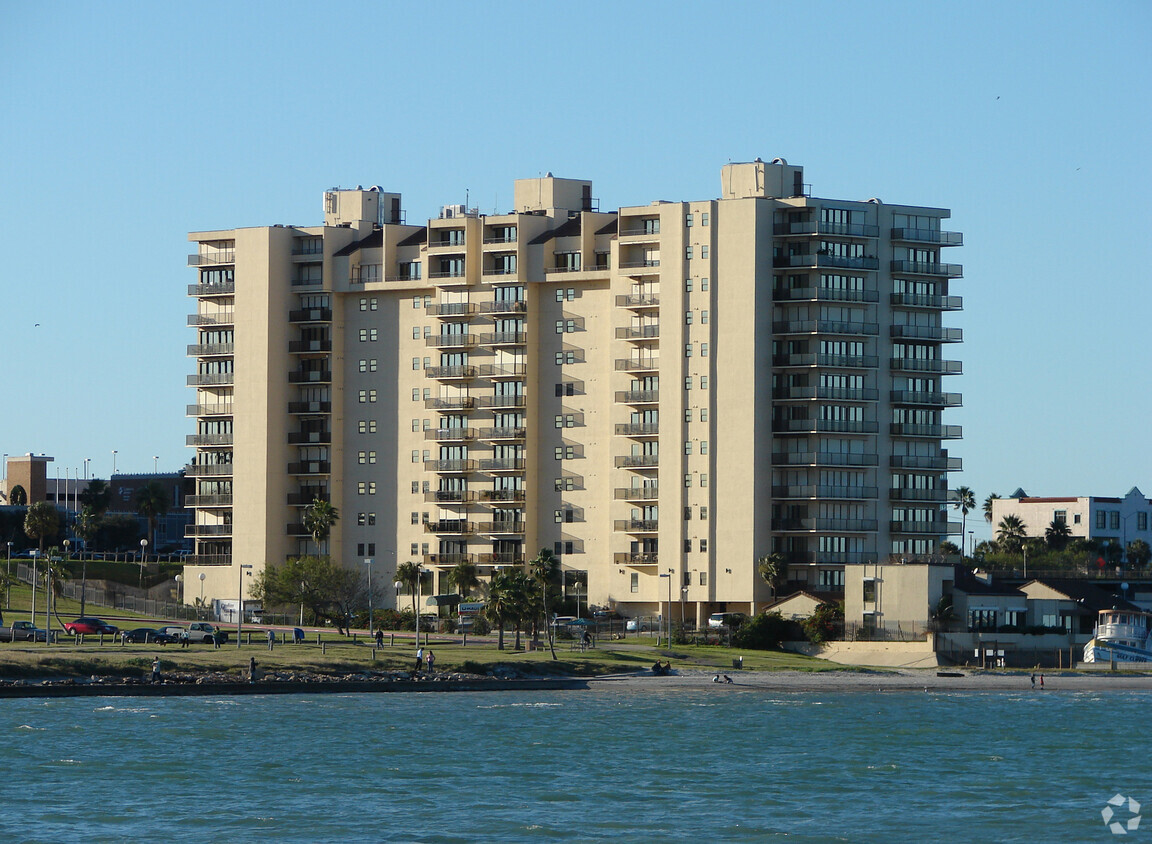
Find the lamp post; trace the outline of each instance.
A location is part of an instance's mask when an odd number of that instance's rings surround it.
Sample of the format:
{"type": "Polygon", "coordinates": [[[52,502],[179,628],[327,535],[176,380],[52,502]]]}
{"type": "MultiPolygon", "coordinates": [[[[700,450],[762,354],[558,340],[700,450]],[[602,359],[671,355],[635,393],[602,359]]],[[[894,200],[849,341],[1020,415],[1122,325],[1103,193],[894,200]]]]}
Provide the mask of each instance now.
{"type": "Polygon", "coordinates": [[[154,474],[158,474],[158,456],[153,456],[154,464],[154,474]]]}
{"type": "Polygon", "coordinates": [[[141,549],[140,566],[139,587],[142,588],[142,581],[145,561],[146,549],[148,545],[148,539],[141,539],[140,542],[141,549]]]}
{"type": "Polygon", "coordinates": [[[685,602],[690,587],[686,585],[681,588],[681,629],[684,630],[685,618],[685,602]]]}
{"type": "Polygon", "coordinates": [[[370,557],[363,560],[368,570],[368,622],[367,626],[369,637],[372,633],[373,623],[372,586],[372,570],[374,559],[370,557]]]}
{"type": "Polygon", "coordinates": [[[252,564],[238,564],[238,601],[237,624],[237,648],[241,648],[241,640],[243,613],[243,578],[246,572],[251,577],[252,564]]]}
{"type": "Polygon", "coordinates": [[[116,460],[118,452],[117,450],[112,450],[113,459],[113,463],[112,474],[115,475],[117,470],[116,467],[116,460]]]}
{"type": "MultiPolygon", "coordinates": [[[[670,614],[671,600],[671,569],[667,574],[663,573],[659,574],[659,578],[668,578],[668,614],[670,614]]],[[[661,607],[660,614],[660,634],[658,638],[657,646],[659,646],[659,637],[663,635],[665,624],[665,613],[661,607]]],[[[670,625],[668,625],[669,643],[670,645],[670,625]]]]}
{"type": "Polygon", "coordinates": [[[89,477],[89,465],[91,461],[91,458],[85,458],[83,462],[84,464],[84,480],[87,481],[89,477]]]}
{"type": "Polygon", "coordinates": [[[177,586],[177,598],[178,606],[183,606],[182,595],[182,589],[183,575],[177,574],[174,579],[175,579],[177,586]]]}
{"type": "Polygon", "coordinates": [[[5,604],[5,609],[10,609],[11,566],[11,558],[13,542],[8,540],[7,545],[6,589],[5,604]]]}
{"type": "Polygon", "coordinates": [[[576,618],[580,619],[580,593],[581,581],[577,579],[573,581],[573,585],[576,599],[576,618]]]}
{"type": "Polygon", "coordinates": [[[32,584],[31,607],[31,618],[32,626],[35,627],[36,623],[36,589],[38,577],[38,561],[41,553],[38,549],[33,551],[33,573],[32,584]]]}
{"type": "MultiPolygon", "coordinates": [[[[969,540],[970,554],[974,557],[975,550],[974,531],[968,531],[969,535],[969,540]]],[[[962,555],[963,558],[963,552],[962,555]]]]}
{"type": "Polygon", "coordinates": [[[198,576],[200,583],[200,598],[201,606],[203,606],[204,582],[206,578],[206,574],[202,571],[198,576]]]}
{"type": "Polygon", "coordinates": [[[52,592],[52,570],[51,565],[54,559],[50,548],[48,561],[45,572],[46,586],[46,592],[45,599],[46,607],[45,611],[46,627],[45,643],[46,647],[50,646],[52,641],[51,628],[52,592]]]}
{"type": "MultiPolygon", "coordinates": [[[[70,560],[70,549],[71,541],[67,539],[63,540],[64,552],[64,565],[66,571],[70,560]]],[[[50,631],[51,616],[49,616],[49,629],[50,631]]],[[[51,588],[49,591],[51,597],[51,588]]]]}

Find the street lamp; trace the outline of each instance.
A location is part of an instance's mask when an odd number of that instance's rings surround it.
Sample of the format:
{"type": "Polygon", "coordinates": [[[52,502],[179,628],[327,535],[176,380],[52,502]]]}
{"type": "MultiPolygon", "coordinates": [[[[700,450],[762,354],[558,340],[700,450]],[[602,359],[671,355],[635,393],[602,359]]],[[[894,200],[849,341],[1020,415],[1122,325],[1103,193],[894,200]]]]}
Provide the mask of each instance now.
{"type": "Polygon", "coordinates": [[[117,450],[112,450],[113,460],[113,465],[112,474],[115,475],[117,470],[116,467],[116,460],[118,452],[117,450]]]}
{"type": "Polygon", "coordinates": [[[238,601],[237,624],[237,649],[241,647],[242,620],[243,618],[243,577],[246,572],[251,577],[251,569],[254,567],[250,564],[238,564],[238,601]]]}
{"type": "MultiPolygon", "coordinates": [[[[667,615],[670,615],[671,601],[671,575],[672,569],[669,569],[669,573],[665,574],[663,573],[659,574],[659,578],[668,578],[668,611],[667,615]]],[[[660,617],[661,622],[660,627],[661,633],[663,633],[665,618],[665,614],[661,608],[660,617]]],[[[670,624],[668,624],[668,643],[670,647],[670,624]]]]}
{"type": "Polygon", "coordinates": [[[85,458],[83,462],[84,464],[84,480],[87,481],[89,477],[89,465],[91,461],[91,458],[85,458]]]}
{"type": "MultiPolygon", "coordinates": [[[[971,550],[970,552],[973,557],[975,553],[974,531],[968,531],[969,535],[969,545],[971,550]]],[[[962,555],[963,558],[963,552],[962,555]]]]}
{"type": "Polygon", "coordinates": [[[148,539],[141,539],[140,542],[141,549],[140,568],[139,587],[142,588],[142,581],[145,561],[146,549],[148,545],[148,539]]]}
{"type": "Polygon", "coordinates": [[[7,576],[6,581],[6,585],[5,608],[10,610],[11,567],[11,558],[13,543],[12,541],[7,541],[7,563],[6,572],[7,576]]]}
{"type": "Polygon", "coordinates": [[[689,591],[689,585],[684,585],[681,589],[681,629],[684,630],[685,618],[685,603],[687,595],[689,591]]]}
{"type": "Polygon", "coordinates": [[[33,556],[33,572],[32,585],[31,608],[31,618],[32,626],[36,627],[36,591],[38,576],[38,562],[41,552],[37,549],[32,552],[33,556]]]}
{"type": "Polygon", "coordinates": [[[363,560],[368,570],[368,633],[370,637],[372,633],[373,623],[372,588],[372,568],[375,561],[370,557],[363,560]]]}
{"type": "Polygon", "coordinates": [[[203,606],[204,584],[206,578],[206,574],[202,571],[198,576],[200,583],[200,600],[201,606],[203,606]]]}
{"type": "Polygon", "coordinates": [[[182,589],[183,575],[177,574],[174,578],[177,584],[177,588],[178,592],[177,596],[178,602],[178,606],[183,606],[182,595],[182,589]]]}
{"type": "Polygon", "coordinates": [[[154,464],[154,474],[158,474],[158,456],[153,456],[154,464]]]}

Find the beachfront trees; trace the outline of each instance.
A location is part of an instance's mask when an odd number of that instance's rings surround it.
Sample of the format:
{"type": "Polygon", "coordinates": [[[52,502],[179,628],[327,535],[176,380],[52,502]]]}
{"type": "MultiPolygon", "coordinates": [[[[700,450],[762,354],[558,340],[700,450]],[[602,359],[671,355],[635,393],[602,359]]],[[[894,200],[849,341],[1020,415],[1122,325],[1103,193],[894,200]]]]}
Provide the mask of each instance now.
{"type": "Polygon", "coordinates": [[[1002,518],[997,528],[997,540],[1004,551],[1012,553],[1020,553],[1023,546],[1023,542],[1027,535],[1027,527],[1019,517],[1013,514],[1008,514],[1002,518]]]}
{"type": "Polygon", "coordinates": [[[512,606],[514,597],[505,573],[501,572],[494,577],[490,585],[487,601],[483,610],[483,614],[487,620],[498,628],[498,650],[504,650],[504,625],[512,613],[512,606]]]}
{"type": "Polygon", "coordinates": [[[1064,550],[1071,538],[1071,531],[1064,520],[1058,520],[1054,519],[1046,529],[1044,537],[1048,548],[1058,551],[1064,550]]]}
{"type": "Polygon", "coordinates": [[[504,624],[512,623],[515,634],[515,649],[519,650],[521,646],[521,633],[524,622],[531,619],[538,609],[539,604],[535,599],[536,591],[532,580],[522,568],[517,568],[502,571],[493,578],[484,612],[486,618],[498,627],[498,649],[504,650],[504,624]]]}
{"type": "Polygon", "coordinates": [[[988,495],[983,504],[983,511],[986,521],[991,524],[993,520],[993,501],[1001,498],[997,493],[992,493],[988,495]]]}
{"type": "Polygon", "coordinates": [[[462,600],[467,600],[471,591],[480,585],[477,566],[465,560],[455,564],[448,572],[448,582],[455,587],[462,600]]]}
{"type": "Polygon", "coordinates": [[[150,545],[154,552],[156,549],[155,538],[155,531],[158,518],[168,512],[169,499],[167,490],[158,482],[152,481],[139,488],[135,497],[135,505],[138,514],[146,519],[148,524],[148,537],[150,545]]]}
{"type": "Polygon", "coordinates": [[[25,515],[24,526],[24,534],[30,538],[37,541],[40,554],[43,555],[46,541],[55,536],[59,529],[60,523],[60,515],[55,506],[46,502],[36,502],[29,507],[25,515]]]}
{"type": "Polygon", "coordinates": [[[1152,559],[1152,549],[1147,542],[1141,539],[1136,539],[1129,542],[1126,548],[1126,556],[1129,566],[1136,567],[1145,567],[1152,559]]]}
{"type": "Polygon", "coordinates": [[[408,591],[411,597],[414,618],[417,613],[417,599],[416,592],[421,576],[421,568],[419,563],[408,561],[397,566],[396,575],[397,582],[401,583],[408,591]]]}
{"type": "Polygon", "coordinates": [[[89,481],[85,489],[77,496],[82,507],[91,511],[97,519],[105,514],[111,503],[112,491],[107,482],[101,479],[95,478],[89,481]]]}
{"type": "Polygon", "coordinates": [[[542,611],[552,657],[556,661],[556,656],[552,626],[548,622],[548,590],[558,580],[560,572],[560,562],[549,548],[542,548],[537,556],[529,564],[532,579],[540,591],[542,602],[542,611]]]}
{"type": "Polygon", "coordinates": [[[757,573],[771,589],[773,601],[775,600],[778,588],[786,573],[786,565],[784,557],[781,553],[775,552],[760,557],[757,562],[757,573]]]}
{"type": "MultiPolygon", "coordinates": [[[[966,520],[968,513],[976,509],[976,499],[975,494],[968,486],[961,486],[955,489],[955,499],[953,503],[954,508],[960,510],[962,515],[962,519],[961,544],[963,544],[966,533],[966,520]]],[[[961,556],[963,556],[963,549],[961,549],[961,556]]]]}
{"type": "Polygon", "coordinates": [[[314,556],[291,558],[281,565],[267,567],[256,576],[252,591],[253,597],[266,606],[303,606],[311,612],[317,622],[330,619],[344,633],[348,614],[354,608],[363,605],[364,578],[361,573],[336,565],[327,559],[314,556]]]}
{"type": "Polygon", "coordinates": [[[303,526],[310,535],[317,547],[317,554],[323,553],[321,546],[328,538],[335,523],[339,518],[338,510],[328,501],[317,496],[305,509],[303,517],[303,526]]]}

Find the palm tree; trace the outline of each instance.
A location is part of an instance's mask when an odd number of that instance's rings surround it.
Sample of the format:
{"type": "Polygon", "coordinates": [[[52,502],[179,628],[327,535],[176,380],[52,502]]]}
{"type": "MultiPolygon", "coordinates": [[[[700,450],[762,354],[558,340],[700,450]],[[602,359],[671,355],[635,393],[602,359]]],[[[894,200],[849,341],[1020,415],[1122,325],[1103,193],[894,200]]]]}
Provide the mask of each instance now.
{"type": "Polygon", "coordinates": [[[1005,550],[1011,552],[1019,552],[1027,535],[1027,530],[1026,526],[1019,517],[1013,514],[1007,514],[1000,522],[997,529],[998,540],[1005,550]]]}
{"type": "Polygon", "coordinates": [[[44,548],[46,539],[56,534],[59,528],[60,518],[59,511],[52,505],[47,502],[37,502],[28,507],[24,522],[24,532],[29,538],[37,540],[40,556],[43,556],[44,548]]]}
{"type": "MultiPolygon", "coordinates": [[[[954,509],[960,509],[962,516],[961,547],[963,545],[966,534],[966,520],[967,514],[975,509],[976,505],[976,500],[974,492],[968,486],[960,486],[955,491],[954,509]]],[[[961,548],[961,557],[963,557],[963,548],[961,548]]]]}
{"type": "Polygon", "coordinates": [[[786,564],[783,554],[776,552],[762,556],[757,562],[757,572],[770,588],[772,592],[772,598],[774,602],[779,585],[786,572],[786,564]]]}
{"type": "Polygon", "coordinates": [[[991,524],[993,520],[993,501],[1001,498],[997,493],[992,493],[988,495],[983,504],[983,511],[986,521],[991,524]]]}
{"type": "Polygon", "coordinates": [[[308,531],[317,547],[317,555],[322,553],[321,544],[329,538],[332,528],[339,517],[338,510],[328,501],[317,496],[305,510],[303,518],[303,527],[308,531]]]}
{"type": "Polygon", "coordinates": [[[101,479],[95,478],[89,481],[84,491],[79,494],[78,498],[83,507],[90,510],[97,518],[106,512],[111,503],[112,491],[107,482],[101,479]]]}
{"type": "Polygon", "coordinates": [[[537,557],[528,562],[532,578],[540,588],[544,621],[548,632],[548,640],[553,660],[557,659],[554,643],[552,626],[548,624],[548,587],[555,582],[560,570],[560,562],[549,548],[541,548],[537,557]]]}
{"type": "Polygon", "coordinates": [[[494,577],[489,586],[488,598],[483,612],[488,621],[497,626],[498,630],[498,650],[504,650],[504,624],[512,615],[514,599],[513,588],[507,572],[501,572],[494,577]]]}
{"type": "Polygon", "coordinates": [[[135,498],[135,503],[138,515],[147,518],[149,530],[149,540],[154,552],[156,551],[155,538],[155,530],[158,517],[168,512],[169,503],[168,493],[160,482],[153,481],[146,484],[137,491],[135,498]]]}
{"type": "Polygon", "coordinates": [[[1045,531],[1045,540],[1049,548],[1059,551],[1064,550],[1071,538],[1071,530],[1063,520],[1053,520],[1045,531]]]}
{"type": "Polygon", "coordinates": [[[1126,555],[1129,566],[1136,567],[1142,567],[1147,565],[1152,558],[1152,549],[1146,541],[1141,539],[1136,539],[1129,542],[1126,548],[1126,555]]]}
{"type": "Polygon", "coordinates": [[[420,564],[410,561],[398,565],[396,572],[397,581],[404,585],[409,591],[411,598],[414,618],[416,617],[417,609],[416,587],[420,580],[422,575],[420,564]]]}
{"type": "Polygon", "coordinates": [[[472,590],[478,587],[480,583],[476,565],[464,560],[455,564],[447,574],[448,582],[456,588],[462,599],[466,599],[472,590]]]}

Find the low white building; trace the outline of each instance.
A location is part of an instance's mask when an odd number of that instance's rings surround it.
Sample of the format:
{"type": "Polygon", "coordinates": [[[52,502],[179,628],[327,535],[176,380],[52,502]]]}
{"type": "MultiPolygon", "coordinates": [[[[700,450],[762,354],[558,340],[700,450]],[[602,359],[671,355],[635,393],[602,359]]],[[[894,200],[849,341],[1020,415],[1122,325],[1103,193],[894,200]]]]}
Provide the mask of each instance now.
{"type": "Polygon", "coordinates": [[[1021,489],[1008,498],[992,499],[992,522],[994,530],[1007,515],[1015,515],[1025,524],[1026,534],[1031,537],[1042,537],[1053,522],[1062,522],[1068,527],[1072,537],[1086,538],[1102,542],[1114,542],[1124,546],[1134,539],[1142,539],[1152,545],[1152,504],[1137,487],[1133,487],[1123,498],[1086,496],[1080,497],[1030,497],[1021,489]]]}

